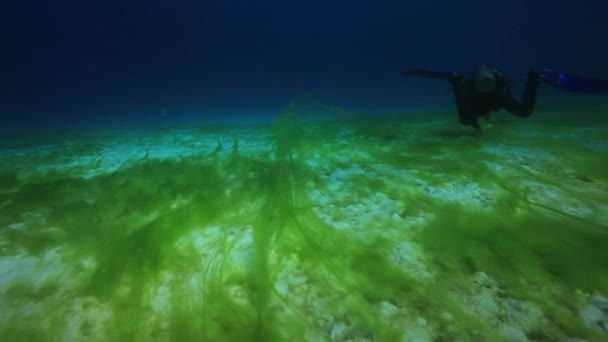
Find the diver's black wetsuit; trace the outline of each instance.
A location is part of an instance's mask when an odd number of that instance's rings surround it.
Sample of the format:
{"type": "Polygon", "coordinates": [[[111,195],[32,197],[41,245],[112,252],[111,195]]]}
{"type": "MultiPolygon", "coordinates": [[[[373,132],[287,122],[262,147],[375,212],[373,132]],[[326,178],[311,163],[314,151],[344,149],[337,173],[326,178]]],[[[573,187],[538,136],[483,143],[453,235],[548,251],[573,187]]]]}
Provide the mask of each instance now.
{"type": "Polygon", "coordinates": [[[471,77],[465,79],[463,75],[458,73],[435,72],[424,70],[408,70],[403,73],[415,76],[434,79],[444,79],[449,81],[452,85],[452,89],[455,96],[458,112],[461,124],[472,126],[476,131],[480,132],[481,128],[478,122],[479,116],[488,119],[490,112],[504,109],[516,116],[521,117],[526,117],[532,114],[536,100],[537,88],[539,81],[539,74],[531,70],[527,81],[521,103],[512,94],[509,86],[503,74],[495,69],[491,69],[496,81],[495,87],[491,92],[483,93],[477,91],[474,86],[474,81],[471,77]]]}

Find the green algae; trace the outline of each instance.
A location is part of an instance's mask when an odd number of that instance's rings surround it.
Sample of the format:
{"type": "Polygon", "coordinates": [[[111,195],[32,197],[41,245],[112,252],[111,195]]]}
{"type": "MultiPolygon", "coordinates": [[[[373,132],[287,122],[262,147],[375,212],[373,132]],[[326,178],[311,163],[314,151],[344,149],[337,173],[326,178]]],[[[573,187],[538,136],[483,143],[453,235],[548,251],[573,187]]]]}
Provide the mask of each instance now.
{"type": "MultiPolygon", "coordinates": [[[[280,270],[274,256],[297,255],[310,287],[327,291],[327,308],[352,326],[345,337],[366,336],[382,341],[397,341],[403,333],[400,321],[385,320],[372,307],[385,300],[408,310],[410,320],[424,316],[437,332],[437,338],[475,340],[480,333],[487,340],[501,340],[491,323],[468,312],[450,293],[479,270],[491,275],[514,297],[536,302],[561,328],[551,328],[551,333],[593,338],[595,334],[577,322],[573,309],[576,305],[575,290],[608,292],[608,284],[601,271],[607,257],[602,248],[607,242],[604,228],[555,211],[549,216],[547,209],[534,204],[511,176],[502,176],[477,160],[503,163],[515,176],[525,176],[543,183],[561,185],[553,176],[532,172],[483,152],[484,142],[470,135],[455,136],[426,127],[414,132],[403,122],[379,121],[366,118],[342,119],[341,124],[355,131],[360,140],[346,149],[368,153],[372,162],[412,172],[429,186],[444,187],[464,176],[479,183],[481,188],[502,188],[489,209],[480,209],[466,203],[450,203],[433,198],[417,185],[403,184],[396,187],[374,175],[374,165],[363,165],[365,173],[349,176],[347,183],[356,202],[379,191],[403,203],[407,210],[432,213],[433,218],[413,235],[428,256],[436,281],[420,280],[393,264],[387,254],[394,243],[380,232],[385,221],[371,224],[365,237],[336,229],[320,219],[313,209],[317,204],[306,194],[310,184],[321,188],[328,183],[305,163],[315,153],[332,154],[332,149],[321,146],[332,139],[318,136],[319,132],[331,136],[338,126],[331,122],[308,129],[299,121],[298,106],[290,103],[272,128],[274,139],[266,158],[256,158],[240,153],[246,143],[234,132],[231,152],[224,155],[221,139],[213,150],[177,160],[154,160],[145,155],[112,173],[87,179],[58,173],[22,179],[12,172],[0,175],[0,187],[17,186],[17,191],[2,194],[2,223],[25,222],[27,229],[2,232],[12,248],[5,255],[21,251],[37,256],[58,245],[66,247],[68,259],[75,264],[84,259],[94,259],[94,266],[80,269],[78,286],[66,295],[93,297],[112,306],[113,313],[107,334],[111,340],[162,338],[179,341],[279,341],[297,338],[318,328],[306,318],[310,304],[289,303],[294,298],[278,298],[274,285],[280,270]],[[217,250],[201,251],[194,244],[186,249],[177,247],[178,241],[192,232],[207,231],[216,226],[225,231],[232,226],[249,226],[252,238],[252,258],[244,268],[229,261],[238,240],[225,237],[216,242],[217,250]],[[149,328],[151,296],[167,270],[175,273],[166,328],[155,327],[153,337],[149,328]],[[537,289],[550,282],[559,283],[563,292],[560,298],[537,289]],[[442,312],[450,312],[456,322],[450,329],[439,319],[442,312]],[[200,273],[188,291],[185,285],[193,281],[187,274],[200,273]],[[295,313],[287,315],[281,303],[290,306],[295,313]],[[429,133],[429,141],[415,142],[429,133]],[[45,219],[38,219],[26,213],[36,213],[45,219]],[[456,139],[446,144],[445,135],[456,139]]],[[[601,183],[605,179],[600,166],[606,155],[566,143],[541,145],[540,138],[529,143],[555,153],[568,151],[567,165],[601,183]]],[[[43,327],[28,333],[24,322],[13,321],[1,330],[16,341],[58,334],[43,327]]],[[[41,302],[60,290],[53,286],[37,292],[25,287],[14,287],[12,293],[41,302]]],[[[355,156],[334,166],[350,167],[355,163],[365,164],[367,158],[355,156]]],[[[88,153],[100,147],[93,143],[71,152],[88,153]]],[[[579,191],[563,186],[559,187],[571,196],[583,196],[579,191]]],[[[61,306],[44,314],[62,313],[61,306]]],[[[214,133],[219,135],[223,129],[215,126],[214,133]]],[[[49,163],[59,155],[49,154],[49,163]]]]}

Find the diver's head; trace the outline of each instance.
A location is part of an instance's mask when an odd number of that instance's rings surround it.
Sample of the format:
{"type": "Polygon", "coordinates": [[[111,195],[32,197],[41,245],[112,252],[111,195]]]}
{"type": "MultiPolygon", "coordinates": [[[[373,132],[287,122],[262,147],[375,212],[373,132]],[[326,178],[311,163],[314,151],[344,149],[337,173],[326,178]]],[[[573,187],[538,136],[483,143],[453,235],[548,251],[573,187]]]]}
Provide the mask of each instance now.
{"type": "Polygon", "coordinates": [[[480,93],[490,93],[495,89],[496,85],[496,78],[494,74],[488,65],[484,64],[480,64],[475,67],[473,71],[473,78],[475,90],[480,93]]]}

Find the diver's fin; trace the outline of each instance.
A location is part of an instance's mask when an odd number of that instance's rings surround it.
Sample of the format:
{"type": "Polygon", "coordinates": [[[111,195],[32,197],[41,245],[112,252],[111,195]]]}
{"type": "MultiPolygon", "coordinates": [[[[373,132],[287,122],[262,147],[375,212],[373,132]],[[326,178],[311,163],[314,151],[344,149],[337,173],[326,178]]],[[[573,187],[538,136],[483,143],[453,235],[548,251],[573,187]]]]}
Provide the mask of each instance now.
{"type": "Polygon", "coordinates": [[[435,71],[420,69],[408,69],[401,72],[403,74],[415,77],[434,79],[442,79],[451,80],[459,74],[452,72],[439,71],[435,71]]]}
{"type": "Polygon", "coordinates": [[[540,73],[539,71],[540,78],[543,82],[555,88],[565,91],[583,93],[608,93],[608,80],[602,79],[595,79],[576,75],[568,74],[553,69],[545,68],[540,73]]]}

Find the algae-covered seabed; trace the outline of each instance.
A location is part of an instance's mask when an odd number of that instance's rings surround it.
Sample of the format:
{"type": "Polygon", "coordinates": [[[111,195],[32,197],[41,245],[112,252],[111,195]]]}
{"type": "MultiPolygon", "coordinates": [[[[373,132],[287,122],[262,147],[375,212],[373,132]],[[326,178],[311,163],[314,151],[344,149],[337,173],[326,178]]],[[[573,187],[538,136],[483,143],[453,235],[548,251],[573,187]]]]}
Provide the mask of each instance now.
{"type": "Polygon", "coordinates": [[[374,117],[340,115],[328,120],[306,122],[306,111],[290,104],[272,124],[94,132],[33,139],[10,138],[2,141],[0,184],[0,333],[3,341],[565,341],[576,338],[595,341],[608,340],[608,190],[608,125],[597,123],[585,126],[540,118],[497,124],[478,137],[454,123],[454,115],[374,117]]]}

